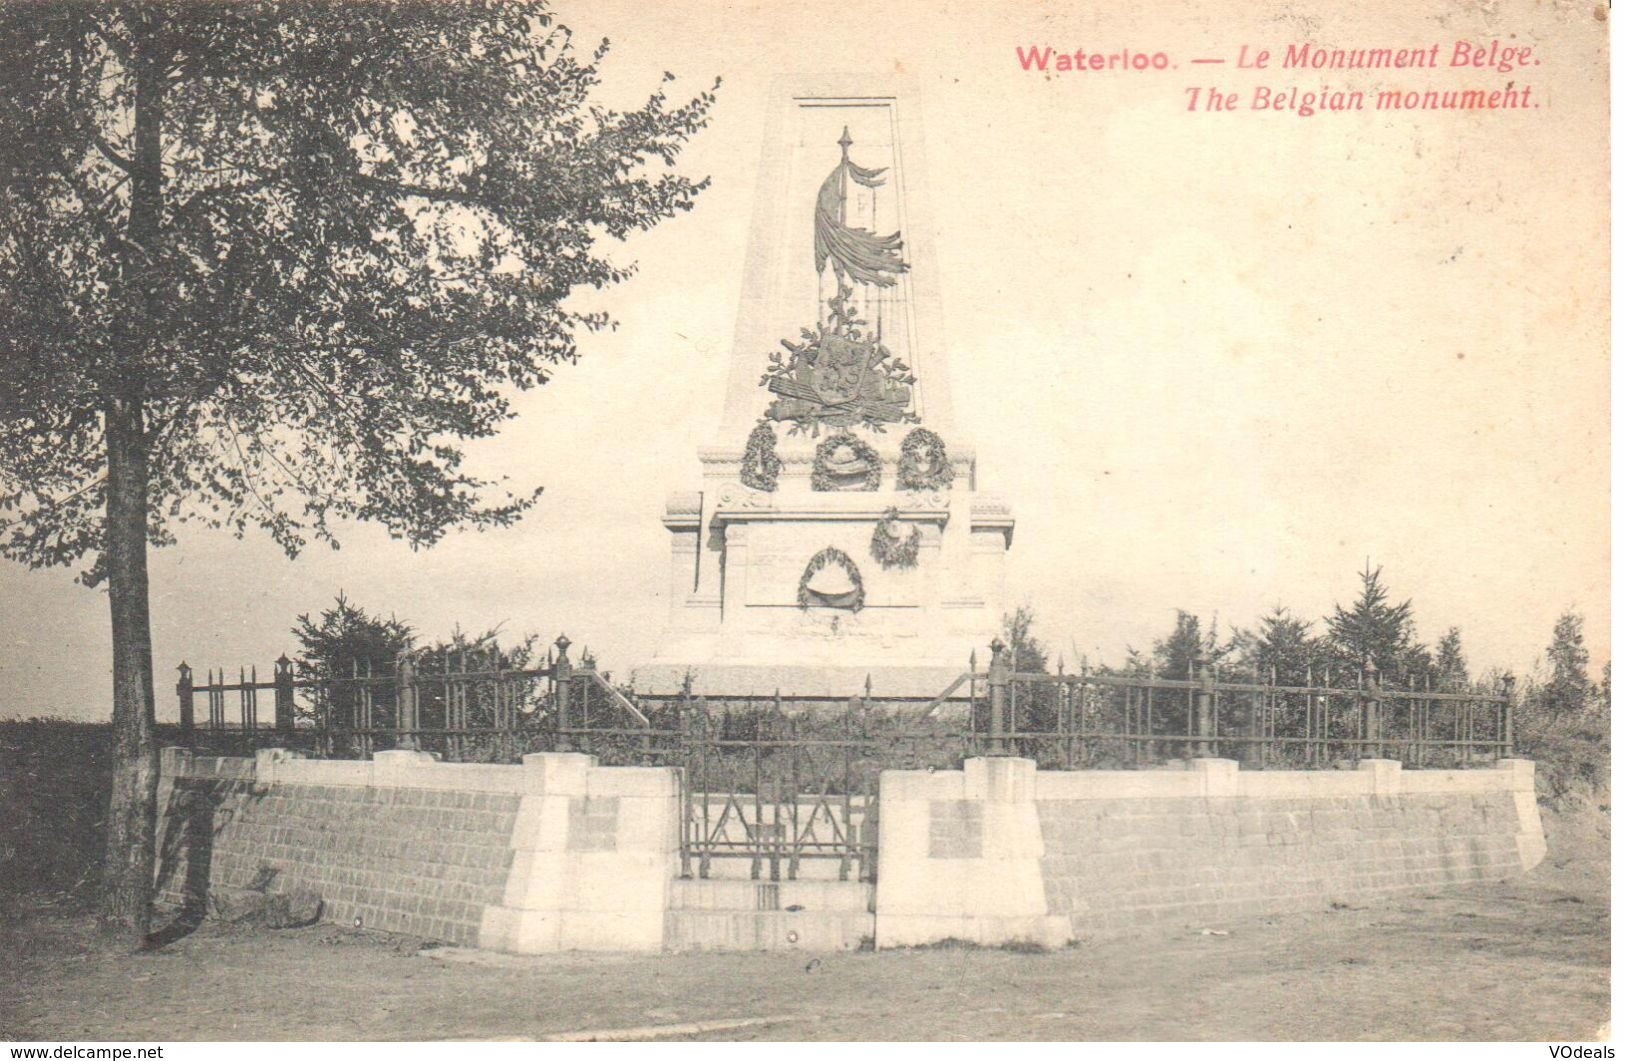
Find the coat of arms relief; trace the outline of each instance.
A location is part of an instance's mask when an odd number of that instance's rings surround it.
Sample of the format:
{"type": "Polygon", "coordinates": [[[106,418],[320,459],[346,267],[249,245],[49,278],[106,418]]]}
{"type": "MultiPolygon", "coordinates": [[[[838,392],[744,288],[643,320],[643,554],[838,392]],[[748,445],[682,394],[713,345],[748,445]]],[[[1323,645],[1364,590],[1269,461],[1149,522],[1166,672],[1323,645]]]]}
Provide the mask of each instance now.
{"type": "Polygon", "coordinates": [[[877,429],[887,423],[914,423],[919,419],[909,411],[915,379],[904,362],[892,356],[876,335],[869,333],[849,301],[850,289],[843,286],[829,304],[829,318],[812,329],[803,329],[800,342],[782,341],[785,352],[775,351],[769,355],[769,368],[761,380],[778,398],[768,404],[766,419],[791,422],[791,432],[806,431],[816,435],[821,427],[846,428],[861,425],[877,429]]]}

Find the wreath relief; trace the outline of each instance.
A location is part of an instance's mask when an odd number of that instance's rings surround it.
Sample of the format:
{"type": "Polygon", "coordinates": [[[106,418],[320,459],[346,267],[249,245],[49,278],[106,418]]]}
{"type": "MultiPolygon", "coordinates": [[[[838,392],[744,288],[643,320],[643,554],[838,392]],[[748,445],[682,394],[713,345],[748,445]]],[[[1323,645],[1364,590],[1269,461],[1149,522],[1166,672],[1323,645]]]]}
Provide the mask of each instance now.
{"type": "Polygon", "coordinates": [[[924,428],[916,428],[907,434],[902,443],[898,466],[897,487],[902,490],[930,490],[951,488],[954,478],[954,470],[947,454],[944,442],[936,433],[924,428]]]}
{"type": "Polygon", "coordinates": [[[871,540],[871,556],[885,568],[912,568],[917,565],[921,536],[921,532],[918,526],[905,527],[896,508],[890,508],[877,525],[871,540]]]}
{"type": "Polygon", "coordinates": [[[878,491],[881,481],[882,461],[875,449],[848,431],[825,438],[815,450],[811,484],[814,491],[878,491]]]}
{"type": "Polygon", "coordinates": [[[863,607],[864,591],[861,574],[857,566],[846,553],[832,546],[824,549],[813,557],[802,575],[798,589],[798,604],[803,610],[815,606],[850,610],[855,613],[863,607]]]}
{"type": "Polygon", "coordinates": [[[744,485],[753,489],[768,492],[775,492],[782,463],[776,454],[776,436],[771,424],[762,421],[750,434],[740,463],[740,479],[744,485]]]}

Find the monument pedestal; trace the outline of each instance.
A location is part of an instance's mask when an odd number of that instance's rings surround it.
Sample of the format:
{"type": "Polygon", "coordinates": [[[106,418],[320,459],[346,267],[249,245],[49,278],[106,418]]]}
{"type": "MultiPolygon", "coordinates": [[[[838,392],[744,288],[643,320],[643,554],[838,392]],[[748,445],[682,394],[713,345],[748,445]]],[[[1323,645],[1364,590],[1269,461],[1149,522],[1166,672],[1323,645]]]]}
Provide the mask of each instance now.
{"type": "Polygon", "coordinates": [[[935,697],[969,668],[971,654],[1000,631],[1005,559],[1014,524],[1007,505],[971,490],[974,469],[968,455],[960,454],[952,487],[929,491],[815,492],[786,474],[775,492],[750,489],[737,481],[738,454],[707,453],[707,491],[672,495],[664,519],[672,544],[671,611],[659,653],[633,679],[641,692],[670,692],[685,684],[699,695],[854,696],[868,689],[877,697],[935,697]],[[828,550],[836,550],[855,565],[862,601],[831,602],[800,592],[813,562],[828,550]],[[884,522],[917,543],[911,563],[887,567],[875,548],[876,529],[884,522]]]}

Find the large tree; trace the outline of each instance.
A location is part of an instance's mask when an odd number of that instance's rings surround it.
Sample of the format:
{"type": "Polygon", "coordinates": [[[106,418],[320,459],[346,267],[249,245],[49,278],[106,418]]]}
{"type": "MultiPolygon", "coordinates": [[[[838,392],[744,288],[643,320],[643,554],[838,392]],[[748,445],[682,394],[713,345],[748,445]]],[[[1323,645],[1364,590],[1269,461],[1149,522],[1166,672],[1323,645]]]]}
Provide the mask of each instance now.
{"type": "Polygon", "coordinates": [[[417,547],[457,525],[498,526],[514,520],[534,498],[464,472],[459,442],[491,435],[510,414],[507,394],[545,381],[551,366],[575,359],[577,334],[608,322],[565,303],[572,290],[613,284],[629,274],[594,248],[687,209],[703,184],[664,170],[705,121],[712,95],[671,102],[662,91],[625,113],[593,101],[607,42],[582,55],[540,4],[529,0],[387,3],[174,0],[170,2],[12,3],[0,11],[0,227],[0,553],[31,565],[83,565],[82,581],[107,584],[111,607],[117,764],[108,824],[105,915],[142,938],[148,927],[156,779],[146,553],[188,518],[238,532],[259,524],[291,555],[312,539],[331,542],[339,521],[373,519],[417,547]]]}

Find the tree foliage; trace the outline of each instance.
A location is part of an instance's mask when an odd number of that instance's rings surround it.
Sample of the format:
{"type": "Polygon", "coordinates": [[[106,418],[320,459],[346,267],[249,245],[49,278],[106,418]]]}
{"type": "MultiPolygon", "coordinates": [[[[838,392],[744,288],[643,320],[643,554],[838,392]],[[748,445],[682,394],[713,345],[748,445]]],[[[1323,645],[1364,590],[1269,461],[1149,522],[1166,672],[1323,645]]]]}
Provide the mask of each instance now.
{"type": "Polygon", "coordinates": [[[1465,688],[1469,682],[1468,666],[1463,647],[1461,629],[1457,626],[1452,626],[1440,637],[1432,658],[1431,682],[1434,688],[1444,690],[1457,690],[1465,688]]]}
{"type": "MultiPolygon", "coordinates": [[[[1231,627],[1228,639],[1219,641],[1216,620],[1204,631],[1196,614],[1179,609],[1173,630],[1155,642],[1149,654],[1129,646],[1120,674],[1175,679],[1188,679],[1203,656],[1212,661],[1220,681],[1248,682],[1259,679],[1283,685],[1355,683],[1368,658],[1385,684],[1463,691],[1472,685],[1460,626],[1448,627],[1431,650],[1417,639],[1410,601],[1393,603],[1379,567],[1362,571],[1360,594],[1347,606],[1335,603],[1332,614],[1324,620],[1325,633],[1317,633],[1315,620],[1302,618],[1279,605],[1249,627],[1231,627]]],[[[1582,658],[1577,669],[1583,673],[1586,665],[1582,658]]]]}
{"type": "Polygon", "coordinates": [[[1417,647],[1411,602],[1391,603],[1387,586],[1381,580],[1382,568],[1368,565],[1360,575],[1362,591],[1348,607],[1336,603],[1332,614],[1326,618],[1326,645],[1333,659],[1348,672],[1358,675],[1369,663],[1385,680],[1416,671],[1417,665],[1426,664],[1426,650],[1417,647]]]}
{"type": "Polygon", "coordinates": [[[1031,606],[1023,605],[1004,617],[1003,636],[1008,648],[1013,668],[1018,672],[1029,673],[1046,673],[1049,668],[1049,649],[1033,632],[1035,617],[1031,606]]]}
{"type": "Polygon", "coordinates": [[[308,613],[299,615],[292,632],[300,647],[294,662],[296,677],[305,682],[387,674],[398,658],[411,648],[416,638],[412,628],[392,615],[388,618],[372,615],[340,593],[331,607],[323,610],[315,620],[308,613]]]}
{"type": "Polygon", "coordinates": [[[1534,674],[1518,683],[1516,730],[1521,754],[1539,761],[1537,776],[1543,801],[1555,807],[1590,801],[1608,804],[1611,758],[1611,665],[1604,664],[1600,683],[1589,681],[1589,649],[1585,646],[1583,617],[1571,609],[1558,618],[1549,643],[1534,674]]]}
{"type": "Polygon", "coordinates": [[[147,424],[149,540],[169,542],[175,521],[196,520],[237,531],[260,524],[291,554],[312,538],[332,542],[338,518],[375,519],[414,544],[430,544],[455,524],[497,525],[514,519],[534,493],[488,497],[490,484],[464,472],[457,440],[489,437],[510,414],[508,392],[544,382],[553,366],[576,358],[576,334],[608,324],[601,314],[565,306],[572,289],[609,285],[630,275],[594,247],[603,235],[620,238],[688,208],[703,184],[663,170],[705,120],[711,94],[674,104],[660,90],[642,108],[618,113],[591,103],[608,43],[582,54],[541,5],[520,0],[464,3],[177,3],[13,5],[0,15],[0,212],[0,291],[13,311],[0,338],[0,551],[34,565],[90,562],[90,581],[99,577],[107,450],[101,414],[110,392],[139,396],[147,424]]]}
{"type": "Polygon", "coordinates": [[[1599,697],[1588,675],[1590,656],[1585,644],[1582,616],[1569,609],[1556,622],[1550,642],[1544,653],[1549,672],[1541,691],[1541,701],[1551,718],[1580,715],[1599,697]]]}
{"type": "MultiPolygon", "coordinates": [[[[302,684],[302,713],[319,725],[338,748],[353,753],[359,749],[344,736],[369,721],[373,730],[386,730],[400,724],[398,690],[402,663],[411,662],[415,669],[419,730],[470,729],[476,734],[463,740],[458,754],[465,759],[500,752],[501,742],[477,731],[518,722],[518,718],[534,723],[546,682],[534,676],[505,679],[499,692],[503,706],[511,706],[517,717],[508,720],[499,714],[497,683],[482,679],[462,680],[456,675],[520,671],[537,666],[537,636],[533,634],[505,643],[497,626],[474,635],[457,626],[449,638],[423,645],[412,627],[394,616],[373,615],[341,595],[317,617],[301,614],[292,632],[300,645],[294,671],[302,684]],[[451,717],[450,692],[455,687],[461,716],[451,717]]],[[[444,747],[445,733],[414,734],[411,747],[444,747]]],[[[375,734],[375,739],[394,739],[388,734],[375,734]]]]}
{"type": "Polygon", "coordinates": [[[1176,615],[1175,627],[1169,635],[1155,642],[1152,654],[1157,677],[1187,681],[1198,672],[1200,660],[1205,656],[1211,660],[1215,646],[1213,638],[1202,631],[1200,620],[1192,613],[1180,609],[1176,615]]]}
{"type": "Polygon", "coordinates": [[[1246,681],[1261,678],[1267,681],[1273,678],[1278,684],[1308,684],[1309,669],[1324,658],[1325,650],[1321,640],[1313,632],[1313,621],[1299,618],[1287,609],[1279,606],[1259,619],[1256,629],[1233,629],[1227,653],[1246,681]]]}

